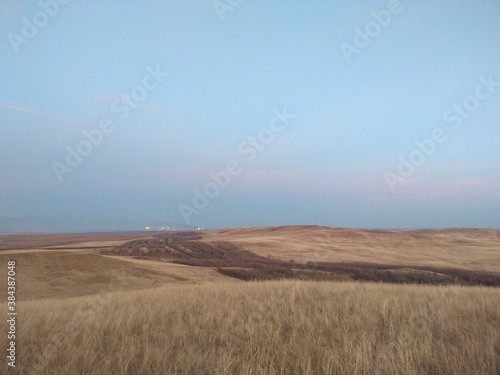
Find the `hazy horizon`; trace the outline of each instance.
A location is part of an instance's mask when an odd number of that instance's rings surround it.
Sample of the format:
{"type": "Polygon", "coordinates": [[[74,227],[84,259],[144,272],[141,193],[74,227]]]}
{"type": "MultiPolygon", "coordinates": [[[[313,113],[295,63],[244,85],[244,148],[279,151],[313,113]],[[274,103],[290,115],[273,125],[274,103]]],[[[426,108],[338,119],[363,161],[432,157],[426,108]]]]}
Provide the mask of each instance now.
{"type": "Polygon", "coordinates": [[[190,227],[219,228],[298,224],[380,229],[408,229],[465,227],[500,228],[500,2],[492,0],[468,1],[340,1],[195,1],[171,2],[43,0],[39,2],[1,2],[0,7],[0,83],[0,232],[55,232],[132,231],[171,225],[190,227]]]}

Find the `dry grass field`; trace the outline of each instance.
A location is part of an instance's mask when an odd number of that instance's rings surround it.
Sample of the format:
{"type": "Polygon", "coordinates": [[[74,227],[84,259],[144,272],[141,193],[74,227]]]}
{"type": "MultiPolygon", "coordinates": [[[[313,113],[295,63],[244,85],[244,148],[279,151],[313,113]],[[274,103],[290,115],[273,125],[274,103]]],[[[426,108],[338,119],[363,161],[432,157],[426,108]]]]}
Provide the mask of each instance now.
{"type": "MultiPolygon", "coordinates": [[[[0,235],[0,274],[5,275],[8,260],[16,260],[17,302],[17,367],[13,369],[0,362],[0,373],[25,374],[280,374],[500,374],[500,288],[468,285],[497,285],[500,275],[483,271],[500,271],[500,251],[498,230],[457,229],[418,231],[377,231],[310,226],[222,229],[203,233],[134,233],[61,235],[0,235]],[[408,283],[447,284],[451,285],[412,285],[408,283]],[[388,281],[374,283],[362,280],[388,281]]],[[[7,349],[7,326],[4,322],[0,327],[0,344],[7,349]]],[[[6,297],[5,280],[0,283],[2,302],[6,297]]],[[[6,316],[3,302],[0,313],[6,316]]]]}
{"type": "Polygon", "coordinates": [[[145,232],[126,232],[122,233],[80,233],[76,234],[66,233],[39,233],[17,234],[0,234],[0,250],[19,249],[27,249],[48,247],[55,246],[63,247],[66,245],[71,248],[71,245],[80,244],[87,242],[91,242],[95,243],[90,247],[103,246],[107,246],[109,241],[116,243],[122,243],[131,239],[139,238],[145,236],[145,232]]]}
{"type": "Polygon", "coordinates": [[[360,283],[322,283],[287,281],[167,286],[146,291],[118,292],[84,298],[58,299],[26,302],[20,305],[19,352],[19,373],[102,375],[113,374],[235,374],[300,375],[337,374],[478,374],[498,374],[500,370],[500,290],[495,288],[414,286],[360,283]]]}
{"type": "Polygon", "coordinates": [[[17,254],[12,252],[4,253],[0,251],[0,269],[4,275],[7,269],[7,262],[12,259],[16,261],[17,295],[21,301],[50,298],[65,298],[97,294],[105,291],[108,286],[114,284],[120,284],[127,290],[148,289],[167,284],[178,283],[203,283],[230,280],[231,279],[209,268],[192,267],[164,262],[148,261],[122,257],[108,257],[86,251],[24,251],[17,254]]]}
{"type": "Polygon", "coordinates": [[[314,226],[286,226],[282,227],[267,227],[224,229],[211,231],[204,235],[204,241],[232,241],[257,254],[299,262],[315,261],[320,262],[368,262],[388,264],[397,264],[424,265],[440,267],[452,267],[500,272],[500,229],[476,229],[470,228],[403,231],[371,230],[314,226]]]}

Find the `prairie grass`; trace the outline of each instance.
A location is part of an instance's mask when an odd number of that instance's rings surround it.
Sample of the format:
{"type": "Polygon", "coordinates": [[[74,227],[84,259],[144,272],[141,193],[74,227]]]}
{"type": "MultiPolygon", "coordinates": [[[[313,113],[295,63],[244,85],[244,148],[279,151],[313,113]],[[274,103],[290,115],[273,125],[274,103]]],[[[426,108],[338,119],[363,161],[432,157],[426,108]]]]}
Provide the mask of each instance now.
{"type": "Polygon", "coordinates": [[[154,289],[102,294],[89,297],[38,300],[18,302],[18,374],[74,374],[97,375],[120,374],[264,374],[268,375],[369,374],[487,374],[498,375],[500,371],[500,289],[479,287],[401,285],[343,282],[270,281],[241,283],[235,282],[200,285],[169,285],[154,289]]]}

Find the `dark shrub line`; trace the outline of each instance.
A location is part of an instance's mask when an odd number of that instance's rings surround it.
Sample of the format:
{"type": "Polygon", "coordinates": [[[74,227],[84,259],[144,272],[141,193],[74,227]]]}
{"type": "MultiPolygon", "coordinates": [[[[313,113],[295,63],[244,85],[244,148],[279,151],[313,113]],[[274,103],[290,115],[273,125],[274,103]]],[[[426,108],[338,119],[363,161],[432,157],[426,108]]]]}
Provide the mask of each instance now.
{"type": "Polygon", "coordinates": [[[193,266],[210,267],[225,275],[244,280],[272,280],[284,278],[318,280],[348,279],[392,283],[404,283],[445,285],[449,284],[470,285],[500,286],[500,274],[492,272],[444,267],[400,265],[358,262],[311,262],[303,263],[287,262],[264,257],[253,253],[234,243],[228,242],[201,242],[202,235],[185,232],[157,234],[152,238],[131,241],[112,249],[102,250],[100,254],[134,256],[143,259],[168,259],[173,262],[193,266]],[[402,269],[410,269],[409,272],[402,269]]]}

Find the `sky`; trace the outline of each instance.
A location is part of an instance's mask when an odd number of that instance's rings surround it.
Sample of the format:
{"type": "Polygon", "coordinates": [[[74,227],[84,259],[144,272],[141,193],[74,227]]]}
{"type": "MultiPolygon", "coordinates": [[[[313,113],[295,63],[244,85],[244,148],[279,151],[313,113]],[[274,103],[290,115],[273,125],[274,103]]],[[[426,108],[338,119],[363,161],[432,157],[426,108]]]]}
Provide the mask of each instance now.
{"type": "Polygon", "coordinates": [[[210,228],[297,224],[396,229],[459,227],[500,227],[500,2],[496,0],[459,1],[401,0],[338,1],[258,0],[81,1],[77,0],[5,1],[0,1],[0,232],[141,230],[166,226],[210,228]]]}

